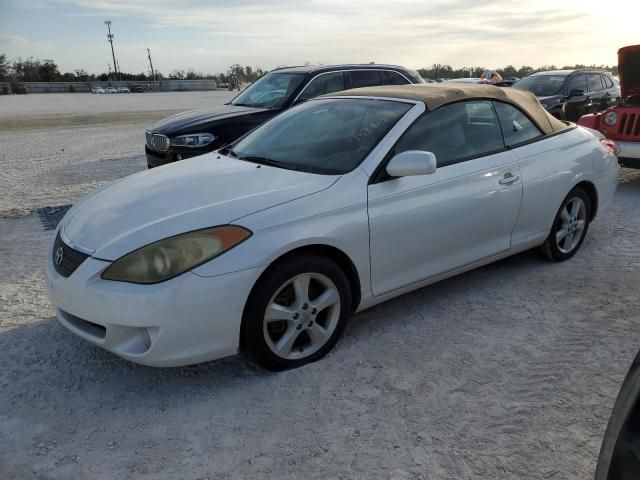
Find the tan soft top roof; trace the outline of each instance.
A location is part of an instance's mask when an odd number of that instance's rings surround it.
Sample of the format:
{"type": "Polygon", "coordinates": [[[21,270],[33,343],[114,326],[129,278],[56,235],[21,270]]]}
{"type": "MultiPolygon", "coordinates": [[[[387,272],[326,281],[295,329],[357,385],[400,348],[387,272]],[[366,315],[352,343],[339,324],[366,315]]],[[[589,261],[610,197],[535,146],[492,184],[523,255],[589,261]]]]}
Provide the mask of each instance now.
{"type": "Polygon", "coordinates": [[[481,84],[449,84],[438,84],[402,85],[360,88],[334,93],[326,96],[365,96],[398,98],[424,102],[430,112],[446,104],[468,99],[493,99],[510,103],[528,113],[542,131],[547,135],[568,128],[566,124],[550,115],[531,92],[508,87],[499,87],[481,84]]]}

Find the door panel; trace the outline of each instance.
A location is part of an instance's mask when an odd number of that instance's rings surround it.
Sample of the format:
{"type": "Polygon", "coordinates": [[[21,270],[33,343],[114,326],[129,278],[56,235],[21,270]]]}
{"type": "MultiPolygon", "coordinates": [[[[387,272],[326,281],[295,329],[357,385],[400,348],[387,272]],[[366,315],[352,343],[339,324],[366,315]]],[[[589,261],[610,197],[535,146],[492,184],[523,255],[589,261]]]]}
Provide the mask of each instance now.
{"type": "Polygon", "coordinates": [[[370,230],[371,274],[373,294],[379,295],[503,252],[511,247],[511,234],[518,217],[522,195],[522,185],[517,157],[511,152],[507,151],[439,168],[433,175],[398,178],[370,185],[368,189],[368,203],[370,230]]]}
{"type": "Polygon", "coordinates": [[[567,120],[576,122],[583,114],[588,113],[589,107],[588,85],[586,75],[582,73],[572,75],[567,83],[566,90],[567,96],[573,90],[583,90],[584,94],[580,96],[568,97],[565,106],[565,115],[567,120]]]}

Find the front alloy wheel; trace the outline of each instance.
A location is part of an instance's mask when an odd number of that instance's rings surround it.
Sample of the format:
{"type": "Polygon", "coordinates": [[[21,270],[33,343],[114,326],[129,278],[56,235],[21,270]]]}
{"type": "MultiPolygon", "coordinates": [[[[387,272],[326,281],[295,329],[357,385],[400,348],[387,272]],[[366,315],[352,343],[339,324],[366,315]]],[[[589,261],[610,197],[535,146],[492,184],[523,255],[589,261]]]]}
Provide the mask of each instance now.
{"type": "Polygon", "coordinates": [[[305,273],[296,276],[290,280],[275,293],[266,309],[263,324],[263,333],[266,344],[274,354],[284,359],[293,360],[307,357],[320,350],[327,342],[337,327],[340,316],[341,305],[339,293],[334,283],[326,276],[315,273],[305,273]]]}
{"type": "Polygon", "coordinates": [[[256,284],[247,303],[243,318],[243,346],[263,366],[274,371],[294,368],[321,358],[335,345],[344,328],[351,309],[351,294],[348,280],[341,268],[330,259],[314,255],[289,258],[272,266],[256,284]]]}

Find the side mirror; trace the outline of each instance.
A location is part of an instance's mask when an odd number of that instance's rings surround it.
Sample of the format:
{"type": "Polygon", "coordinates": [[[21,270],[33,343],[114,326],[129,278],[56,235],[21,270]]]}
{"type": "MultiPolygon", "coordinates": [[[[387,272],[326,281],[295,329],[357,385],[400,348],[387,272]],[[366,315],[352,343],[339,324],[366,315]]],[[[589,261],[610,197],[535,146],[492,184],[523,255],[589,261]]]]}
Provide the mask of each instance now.
{"type": "Polygon", "coordinates": [[[584,95],[584,90],[582,89],[572,89],[569,93],[569,98],[574,97],[579,97],[584,95]]]}
{"type": "Polygon", "coordinates": [[[386,172],[392,177],[416,176],[421,175],[427,175],[435,173],[437,168],[436,158],[434,154],[430,152],[411,150],[396,154],[389,162],[386,168],[386,172]]]}

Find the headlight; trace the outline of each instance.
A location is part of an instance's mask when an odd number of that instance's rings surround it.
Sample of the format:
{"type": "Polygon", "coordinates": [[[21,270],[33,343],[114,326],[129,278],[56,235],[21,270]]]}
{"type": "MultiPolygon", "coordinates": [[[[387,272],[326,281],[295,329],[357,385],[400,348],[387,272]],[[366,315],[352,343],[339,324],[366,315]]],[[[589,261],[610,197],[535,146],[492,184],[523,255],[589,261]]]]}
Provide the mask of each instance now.
{"type": "Polygon", "coordinates": [[[239,244],[251,236],[251,232],[241,227],[235,226],[221,226],[194,231],[168,238],[145,246],[118,259],[102,273],[102,279],[144,284],[151,284],[161,282],[177,276],[210,260],[239,244]]]}
{"type": "Polygon", "coordinates": [[[610,126],[615,125],[617,121],[617,113],[614,111],[609,111],[604,117],[604,123],[610,126]]]}
{"type": "Polygon", "coordinates": [[[209,133],[197,133],[191,134],[178,136],[170,139],[171,146],[186,147],[193,147],[193,148],[206,146],[215,140],[215,136],[209,133]]]}

